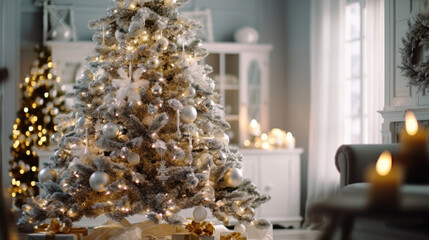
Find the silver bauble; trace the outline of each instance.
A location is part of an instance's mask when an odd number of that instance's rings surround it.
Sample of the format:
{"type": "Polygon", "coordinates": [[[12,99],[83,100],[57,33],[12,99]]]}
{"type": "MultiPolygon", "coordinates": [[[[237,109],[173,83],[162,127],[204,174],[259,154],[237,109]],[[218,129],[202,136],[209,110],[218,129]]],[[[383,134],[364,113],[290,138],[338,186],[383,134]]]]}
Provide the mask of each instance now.
{"type": "Polygon", "coordinates": [[[166,50],[168,47],[169,42],[167,38],[163,37],[161,37],[161,38],[157,40],[156,44],[163,50],[166,50]]]}
{"type": "Polygon", "coordinates": [[[119,131],[119,127],[115,124],[110,122],[103,126],[103,133],[106,137],[110,138],[114,138],[118,135],[119,131]]]}
{"type": "Polygon", "coordinates": [[[192,106],[190,105],[186,105],[182,110],[180,115],[181,119],[184,123],[191,123],[195,121],[197,117],[197,113],[196,109],[192,106]]]}
{"type": "Polygon", "coordinates": [[[213,109],[215,105],[214,101],[212,99],[208,98],[209,99],[204,100],[202,103],[201,107],[203,111],[208,112],[212,110],[213,110],[213,109]]]}
{"type": "Polygon", "coordinates": [[[202,153],[199,158],[195,160],[194,161],[194,165],[202,169],[206,169],[211,166],[212,162],[212,155],[208,153],[202,153]]]}
{"type": "Polygon", "coordinates": [[[57,177],[57,174],[53,169],[49,168],[45,168],[41,170],[40,170],[38,174],[38,179],[40,183],[45,183],[51,181],[55,182],[57,177]]]}
{"type": "Polygon", "coordinates": [[[228,145],[229,143],[229,136],[225,133],[222,132],[218,132],[215,136],[215,138],[225,145],[228,145]]]}
{"type": "Polygon", "coordinates": [[[151,88],[151,93],[156,96],[158,96],[162,94],[162,90],[163,90],[161,86],[157,83],[151,88]]]}
{"type": "Polygon", "coordinates": [[[196,95],[196,91],[195,88],[194,88],[190,86],[187,90],[187,96],[192,97],[194,97],[196,95]]]}
{"type": "Polygon", "coordinates": [[[130,152],[130,149],[127,147],[122,147],[120,153],[121,158],[123,158],[123,159],[127,158],[130,152]]]}
{"type": "Polygon", "coordinates": [[[58,26],[50,32],[50,37],[52,40],[59,41],[70,41],[72,37],[72,35],[71,31],[69,27],[61,24],[61,25],[58,26]]]}
{"type": "Polygon", "coordinates": [[[108,174],[102,171],[97,171],[93,173],[92,173],[89,179],[89,183],[91,188],[95,191],[100,192],[104,191],[107,184],[109,184],[110,180],[108,174]]]}
{"type": "Polygon", "coordinates": [[[193,211],[193,217],[196,222],[200,222],[205,220],[207,216],[207,211],[204,207],[200,206],[196,207],[193,211]]]}
{"type": "Polygon", "coordinates": [[[57,144],[61,137],[61,133],[59,132],[57,132],[53,134],[50,139],[50,142],[55,145],[57,144]]]}
{"type": "Polygon", "coordinates": [[[230,187],[237,187],[242,183],[243,179],[243,175],[242,170],[234,167],[227,170],[224,176],[224,180],[226,184],[230,187]]]}
{"type": "Polygon", "coordinates": [[[216,165],[223,165],[225,162],[227,158],[227,156],[224,152],[220,151],[218,152],[216,152],[213,156],[213,160],[216,165]]]}
{"type": "Polygon", "coordinates": [[[150,57],[147,61],[146,64],[148,68],[154,68],[158,67],[160,63],[158,57],[154,56],[150,57]]]}
{"type": "Polygon", "coordinates": [[[140,162],[140,158],[139,154],[138,154],[134,152],[130,152],[128,155],[127,159],[128,161],[131,165],[135,165],[139,163],[140,162]]]}

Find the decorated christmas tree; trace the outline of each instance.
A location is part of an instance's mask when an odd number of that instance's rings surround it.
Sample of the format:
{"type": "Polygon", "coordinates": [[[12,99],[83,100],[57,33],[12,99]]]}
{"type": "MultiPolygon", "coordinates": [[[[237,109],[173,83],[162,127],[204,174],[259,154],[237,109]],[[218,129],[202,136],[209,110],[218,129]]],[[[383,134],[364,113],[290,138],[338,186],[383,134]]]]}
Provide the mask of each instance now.
{"type": "Polygon", "coordinates": [[[49,140],[56,130],[54,119],[60,112],[66,112],[63,94],[58,84],[59,79],[53,74],[53,64],[51,60],[50,53],[46,47],[40,46],[35,48],[37,58],[33,63],[29,75],[25,78],[24,82],[19,85],[22,91],[22,105],[20,109],[17,113],[17,117],[13,129],[12,138],[13,144],[11,148],[12,158],[10,162],[11,167],[9,175],[12,177],[12,185],[9,189],[13,198],[13,206],[20,208],[25,202],[26,198],[36,196],[38,192],[38,188],[36,187],[37,175],[39,171],[39,158],[36,153],[35,147],[42,149],[49,146],[49,140]]]}
{"type": "Polygon", "coordinates": [[[214,91],[215,83],[207,76],[213,68],[199,63],[208,53],[201,45],[201,41],[195,37],[196,30],[200,25],[179,13],[178,8],[188,1],[184,0],[114,0],[114,6],[108,9],[108,15],[90,23],[90,28],[95,30],[96,55],[87,58],[87,66],[74,88],[75,103],[70,114],[59,116],[59,131],[62,135],[57,138],[58,146],[47,167],[39,178],[39,183],[44,192],[27,204],[20,223],[41,221],[54,217],[69,226],[83,216],[94,217],[104,214],[117,221],[134,214],[144,214],[156,223],[162,220],[172,224],[181,223],[180,210],[200,206],[208,208],[217,219],[226,223],[232,217],[244,223],[254,220],[254,209],[270,198],[257,192],[256,186],[242,176],[242,158],[236,148],[229,146],[229,137],[223,132],[231,126],[225,121],[223,107],[213,101],[220,96],[214,91]]]}

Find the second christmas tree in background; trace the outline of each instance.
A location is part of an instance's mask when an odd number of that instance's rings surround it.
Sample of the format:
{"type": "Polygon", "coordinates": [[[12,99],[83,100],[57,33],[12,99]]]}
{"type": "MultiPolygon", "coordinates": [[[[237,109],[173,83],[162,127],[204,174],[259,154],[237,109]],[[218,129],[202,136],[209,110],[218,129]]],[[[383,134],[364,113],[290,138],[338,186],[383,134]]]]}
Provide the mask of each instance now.
{"type": "Polygon", "coordinates": [[[236,148],[229,146],[229,138],[224,132],[231,126],[225,121],[223,107],[213,101],[220,96],[215,92],[215,82],[208,77],[212,67],[199,63],[208,54],[194,34],[198,24],[179,13],[178,8],[187,2],[183,0],[115,0],[107,15],[91,23],[90,28],[95,29],[96,55],[88,57],[87,68],[74,88],[75,104],[71,113],[59,117],[59,134],[52,139],[59,144],[48,167],[38,179],[44,191],[26,206],[20,223],[39,222],[54,217],[69,227],[84,216],[94,217],[104,214],[117,221],[134,214],[144,214],[155,223],[163,220],[171,224],[181,223],[180,210],[200,206],[210,209],[214,217],[225,223],[229,222],[231,216],[241,222],[248,223],[254,220],[254,209],[270,198],[265,195],[261,195],[251,181],[242,177],[242,158],[236,148]]]}
{"type": "Polygon", "coordinates": [[[54,74],[53,65],[49,50],[45,47],[41,46],[37,46],[35,50],[37,58],[33,63],[29,74],[25,77],[24,82],[19,85],[22,91],[21,108],[17,113],[17,117],[13,126],[12,138],[13,144],[11,148],[12,159],[10,162],[11,168],[8,175],[12,178],[10,191],[13,201],[13,206],[19,208],[26,202],[26,198],[36,197],[38,190],[36,186],[37,177],[39,170],[39,158],[36,152],[36,148],[41,149],[48,147],[50,138],[57,129],[53,119],[60,113],[64,113],[67,110],[65,105],[64,94],[61,90],[58,83],[60,79],[54,74]]]}

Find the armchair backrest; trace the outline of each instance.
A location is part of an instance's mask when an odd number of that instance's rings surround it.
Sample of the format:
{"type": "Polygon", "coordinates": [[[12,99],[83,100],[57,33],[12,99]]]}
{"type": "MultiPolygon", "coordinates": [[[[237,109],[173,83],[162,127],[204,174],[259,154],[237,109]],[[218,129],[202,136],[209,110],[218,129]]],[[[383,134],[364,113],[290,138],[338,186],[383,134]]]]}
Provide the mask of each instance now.
{"type": "Polygon", "coordinates": [[[340,186],[343,187],[352,183],[365,182],[365,173],[369,165],[376,163],[380,155],[383,151],[387,150],[391,152],[393,156],[397,155],[399,151],[399,144],[352,144],[348,145],[342,145],[339,147],[335,156],[335,163],[337,168],[340,173],[340,186]]]}

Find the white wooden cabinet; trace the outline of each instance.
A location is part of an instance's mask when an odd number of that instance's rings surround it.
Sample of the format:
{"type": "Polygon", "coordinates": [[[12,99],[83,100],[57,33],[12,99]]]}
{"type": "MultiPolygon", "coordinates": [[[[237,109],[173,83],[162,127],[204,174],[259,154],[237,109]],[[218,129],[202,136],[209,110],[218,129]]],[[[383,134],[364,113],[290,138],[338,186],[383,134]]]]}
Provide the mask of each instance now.
{"type": "Polygon", "coordinates": [[[277,223],[284,226],[292,226],[296,229],[300,227],[300,223],[303,219],[300,215],[300,187],[301,183],[300,172],[300,156],[304,150],[298,148],[296,149],[277,149],[271,150],[249,149],[241,149],[244,159],[244,166],[243,171],[244,177],[249,178],[257,185],[260,192],[270,194],[271,200],[256,210],[256,217],[261,218],[265,218],[269,220],[273,223],[277,223]]]}
{"type": "Polygon", "coordinates": [[[225,107],[225,118],[231,124],[231,129],[227,132],[230,137],[230,143],[238,146],[242,146],[245,140],[249,139],[248,130],[249,123],[252,119],[256,119],[261,125],[261,130],[264,132],[268,131],[269,117],[269,103],[268,99],[269,79],[269,55],[272,49],[272,45],[262,44],[215,43],[204,43],[203,45],[210,53],[205,62],[213,67],[214,72],[210,75],[216,82],[216,91],[220,92],[221,98],[219,103],[225,107]]]}

